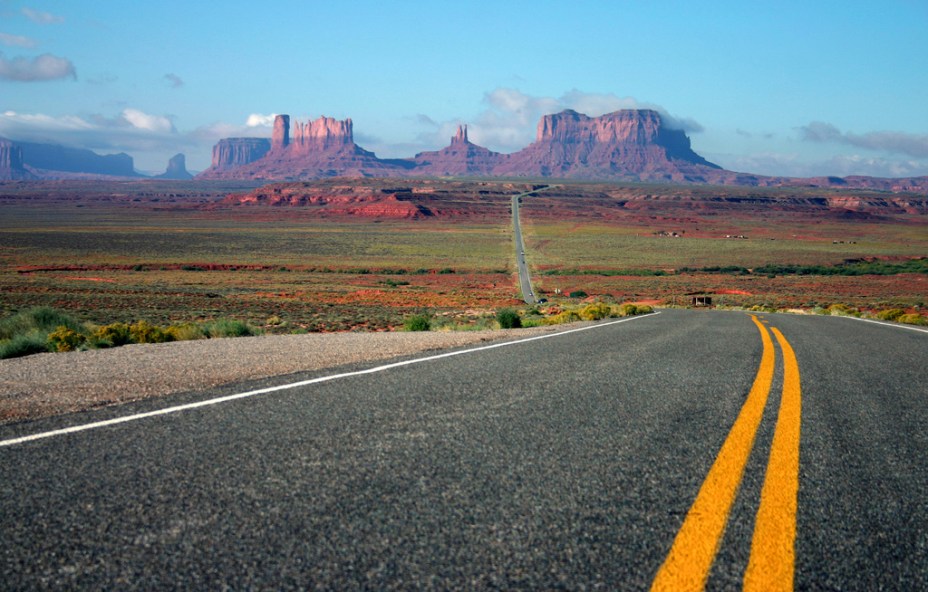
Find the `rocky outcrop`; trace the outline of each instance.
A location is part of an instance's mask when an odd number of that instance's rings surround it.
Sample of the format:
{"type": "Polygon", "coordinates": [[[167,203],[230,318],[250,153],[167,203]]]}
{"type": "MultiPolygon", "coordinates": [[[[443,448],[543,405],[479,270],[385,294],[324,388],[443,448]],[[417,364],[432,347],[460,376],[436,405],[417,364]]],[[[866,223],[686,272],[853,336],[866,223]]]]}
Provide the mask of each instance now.
{"type": "Polygon", "coordinates": [[[392,177],[425,176],[561,178],[763,186],[790,186],[866,188],[898,192],[928,193],[928,177],[901,179],[881,179],[866,177],[796,179],[727,171],[708,161],[693,151],[690,140],[682,130],[671,129],[656,110],[619,110],[596,118],[570,110],[543,116],[538,125],[535,143],[513,154],[499,154],[469,141],[466,126],[459,126],[449,146],[437,151],[422,152],[409,159],[381,159],[353,143],[352,121],[324,117],[304,123],[292,122],[287,114],[276,116],[272,139],[236,138],[223,140],[214,148],[213,166],[197,178],[215,178],[277,180],[304,180],[343,176],[364,177],[392,177]]]}
{"type": "Polygon", "coordinates": [[[295,154],[307,153],[315,151],[337,150],[345,148],[352,152],[356,147],[353,140],[353,124],[350,118],[343,121],[323,116],[316,120],[303,123],[295,122],[289,148],[295,154]]]}
{"type": "Polygon", "coordinates": [[[434,211],[421,203],[410,188],[376,188],[359,184],[326,186],[312,185],[300,183],[274,183],[242,195],[233,194],[228,196],[222,201],[226,204],[239,205],[294,206],[315,207],[319,215],[403,219],[419,219],[435,215],[434,211]]]}
{"type": "Polygon", "coordinates": [[[210,174],[233,170],[244,165],[257,161],[267,154],[271,148],[271,143],[265,138],[227,138],[219,141],[213,148],[211,167],[200,175],[210,179],[210,174]]]}
{"type": "Polygon", "coordinates": [[[30,168],[39,178],[65,178],[70,173],[77,175],[94,175],[128,177],[138,177],[142,176],[134,170],[134,162],[132,157],[124,153],[101,155],[86,149],[71,148],[59,145],[24,142],[13,142],[22,149],[22,159],[23,165],[30,168]]]}
{"type": "Polygon", "coordinates": [[[378,159],[375,154],[359,147],[353,141],[352,121],[348,119],[341,121],[327,117],[303,123],[291,121],[288,115],[276,115],[272,137],[268,144],[268,150],[259,158],[231,168],[220,168],[215,165],[197,177],[205,178],[302,180],[339,176],[372,176],[383,177],[400,176],[415,165],[409,161],[378,159]]]}
{"type": "Polygon", "coordinates": [[[21,147],[9,140],[4,138],[0,138],[0,180],[23,180],[34,179],[35,177],[31,172],[24,168],[21,147]]]}
{"type": "Polygon", "coordinates": [[[535,143],[511,155],[493,171],[495,175],[579,178],[687,181],[702,180],[720,167],[705,160],[691,149],[689,138],[682,131],[669,129],[664,123],[659,113],[652,110],[624,110],[592,118],[569,109],[560,113],[544,116],[538,125],[535,143]]]}
{"type": "Polygon", "coordinates": [[[466,125],[459,125],[456,134],[451,139],[451,144],[442,150],[429,152],[423,152],[416,155],[413,160],[416,166],[415,173],[419,175],[434,176],[484,176],[492,174],[493,170],[506,160],[506,156],[472,143],[468,140],[466,125]]]}
{"type": "Polygon", "coordinates": [[[282,150],[288,146],[290,141],[289,134],[290,120],[289,115],[278,115],[275,117],[271,142],[271,150],[276,151],[282,150]]]}
{"type": "Polygon", "coordinates": [[[188,180],[194,177],[186,170],[185,161],[185,155],[180,153],[173,156],[169,161],[165,173],[156,176],[156,178],[178,180],[188,180]]]}
{"type": "Polygon", "coordinates": [[[570,110],[544,116],[538,126],[536,142],[521,151],[508,155],[494,152],[469,141],[466,126],[460,125],[449,146],[437,151],[423,152],[410,159],[384,160],[354,144],[351,118],[342,121],[327,117],[303,123],[291,121],[288,115],[276,116],[268,152],[259,158],[236,164],[215,155],[223,150],[221,143],[214,149],[214,166],[202,174],[201,178],[276,179],[288,180],[310,179],[334,176],[498,176],[598,178],[643,180],[708,181],[712,171],[720,169],[694,152],[684,132],[667,128],[658,112],[650,110],[624,110],[594,118],[570,110]]]}

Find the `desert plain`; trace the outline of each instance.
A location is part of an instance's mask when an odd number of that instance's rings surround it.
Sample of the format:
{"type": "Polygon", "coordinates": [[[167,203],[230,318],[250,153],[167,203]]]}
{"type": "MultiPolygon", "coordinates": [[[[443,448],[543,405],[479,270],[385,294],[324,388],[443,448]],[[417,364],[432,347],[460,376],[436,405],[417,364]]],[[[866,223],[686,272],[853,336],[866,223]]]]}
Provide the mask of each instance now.
{"type": "Polygon", "coordinates": [[[434,327],[451,329],[486,328],[495,311],[510,306],[537,318],[589,301],[689,307],[698,295],[711,297],[713,306],[823,312],[845,309],[874,314],[890,308],[924,316],[928,295],[928,196],[859,189],[566,182],[493,179],[486,180],[339,178],[267,185],[254,181],[81,180],[0,182],[0,317],[36,306],[48,306],[97,325],[143,320],[162,325],[226,318],[243,320],[270,333],[395,330],[413,313],[431,316],[434,327]],[[540,307],[526,307],[519,292],[510,205],[511,197],[541,186],[545,191],[524,198],[520,209],[528,262],[540,307]]]}

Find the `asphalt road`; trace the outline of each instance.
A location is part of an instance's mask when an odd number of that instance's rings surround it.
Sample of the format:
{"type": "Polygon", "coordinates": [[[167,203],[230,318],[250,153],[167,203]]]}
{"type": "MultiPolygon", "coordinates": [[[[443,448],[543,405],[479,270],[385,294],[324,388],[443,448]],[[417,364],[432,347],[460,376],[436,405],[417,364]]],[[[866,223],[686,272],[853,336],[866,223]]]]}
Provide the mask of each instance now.
{"type": "Polygon", "coordinates": [[[525,249],[525,245],[521,229],[519,208],[521,199],[547,189],[552,186],[547,186],[540,189],[527,192],[514,196],[511,201],[511,210],[513,219],[514,239],[516,250],[516,257],[520,289],[522,293],[524,302],[530,305],[535,304],[537,300],[532,287],[530,275],[526,260],[525,249]]]}
{"type": "MultiPolygon", "coordinates": [[[[666,311],[661,314],[551,337],[362,374],[92,430],[0,447],[0,587],[4,589],[460,589],[649,589],[657,580],[720,451],[756,391],[768,398],[733,501],[722,517],[725,528],[704,579],[709,589],[740,589],[755,554],[759,507],[766,505],[765,474],[773,450],[785,443],[791,415],[779,409],[795,404],[787,346],[795,355],[801,387],[801,429],[795,507],[771,505],[796,527],[788,566],[798,590],[926,590],[928,580],[928,333],[837,318],[760,315],[757,324],[747,313],[666,311]],[[766,360],[773,359],[770,388],[757,390],[766,360]]],[[[0,428],[0,440],[110,416],[209,398],[266,385],[271,381],[0,428]]]]}

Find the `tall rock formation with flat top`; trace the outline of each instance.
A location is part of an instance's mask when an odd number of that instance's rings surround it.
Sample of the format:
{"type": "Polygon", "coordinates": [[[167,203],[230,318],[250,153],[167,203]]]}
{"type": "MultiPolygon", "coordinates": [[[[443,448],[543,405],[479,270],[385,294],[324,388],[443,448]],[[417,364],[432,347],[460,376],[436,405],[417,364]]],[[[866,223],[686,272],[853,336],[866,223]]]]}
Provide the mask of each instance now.
{"type": "Polygon", "coordinates": [[[214,166],[197,176],[206,179],[224,178],[241,179],[277,179],[286,180],[309,179],[337,176],[376,176],[385,177],[398,176],[415,165],[410,161],[378,159],[373,153],[361,148],[354,143],[351,118],[342,121],[323,116],[311,122],[291,122],[289,115],[276,115],[272,137],[268,143],[268,150],[261,157],[230,168],[217,167],[214,147],[214,166]]]}
{"type": "Polygon", "coordinates": [[[211,171],[217,173],[229,171],[258,160],[267,154],[271,148],[271,143],[265,138],[228,138],[220,140],[213,148],[211,167],[204,172],[211,171]]]}
{"type": "Polygon", "coordinates": [[[351,119],[341,121],[326,117],[303,123],[291,121],[288,115],[277,115],[272,139],[242,138],[223,140],[214,148],[213,166],[197,178],[303,180],[339,176],[391,177],[406,176],[513,177],[692,183],[768,186],[859,187],[893,191],[926,191],[928,177],[904,179],[877,179],[866,177],[799,179],[772,177],[727,171],[708,161],[693,151],[689,139],[683,131],[669,127],[658,112],[653,110],[622,110],[592,118],[571,110],[558,113],[543,116],[538,124],[535,142],[513,154],[501,154],[476,145],[469,140],[466,126],[459,126],[449,145],[441,150],[423,152],[410,159],[382,159],[354,144],[351,119]]]}
{"type": "Polygon", "coordinates": [[[509,156],[504,163],[494,169],[494,174],[508,176],[525,176],[683,181],[705,179],[706,175],[719,168],[692,151],[689,140],[683,131],[667,128],[658,112],[651,110],[623,110],[597,117],[589,117],[571,110],[566,110],[560,113],[544,116],[538,125],[535,143],[509,156]]]}
{"type": "Polygon", "coordinates": [[[451,145],[438,151],[418,153],[413,160],[416,165],[415,174],[429,176],[485,176],[491,174],[494,169],[505,161],[506,156],[469,142],[466,125],[459,125],[456,133],[451,139],[451,145]]]}
{"type": "Polygon", "coordinates": [[[545,116],[538,123],[536,142],[514,154],[501,154],[471,143],[466,126],[460,125],[448,146],[440,150],[419,153],[412,159],[383,160],[354,144],[351,118],[342,121],[327,117],[305,122],[292,122],[286,114],[275,118],[272,138],[258,150],[242,155],[244,142],[259,139],[234,139],[235,154],[227,154],[233,146],[222,146],[224,140],[214,148],[213,167],[201,173],[200,178],[274,179],[309,179],[334,176],[504,176],[642,180],[686,182],[715,182],[721,169],[693,152],[685,132],[668,128],[656,110],[623,110],[597,117],[589,117],[571,110],[545,116]]]}
{"type": "Polygon", "coordinates": [[[354,152],[353,131],[353,124],[350,118],[343,121],[323,116],[315,121],[308,121],[304,123],[295,122],[291,143],[296,153],[308,153],[314,151],[337,150],[343,148],[354,152]]]}
{"type": "Polygon", "coordinates": [[[169,161],[165,173],[156,176],[155,178],[178,180],[188,180],[194,177],[186,170],[185,161],[185,155],[180,153],[173,156],[169,161]]]}

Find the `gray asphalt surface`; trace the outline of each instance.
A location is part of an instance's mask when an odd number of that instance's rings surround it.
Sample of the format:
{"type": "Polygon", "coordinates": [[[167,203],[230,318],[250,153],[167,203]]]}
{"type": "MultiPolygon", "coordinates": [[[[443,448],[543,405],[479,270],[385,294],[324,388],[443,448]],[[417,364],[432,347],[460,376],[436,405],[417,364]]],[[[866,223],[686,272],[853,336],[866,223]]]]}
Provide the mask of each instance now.
{"type": "Polygon", "coordinates": [[[546,187],[541,189],[524,193],[513,197],[511,203],[511,208],[513,219],[514,237],[514,241],[516,248],[516,258],[519,277],[520,288],[522,292],[524,302],[530,305],[535,304],[537,300],[532,287],[530,275],[526,260],[525,247],[521,227],[519,210],[520,200],[525,197],[533,194],[548,188],[546,187]]]}
{"type": "MultiPolygon", "coordinates": [[[[350,590],[453,589],[648,589],[752,384],[763,348],[756,328],[746,313],[668,311],[625,323],[338,380],[126,424],[0,448],[0,570],[3,589],[327,589],[350,590]]],[[[782,331],[795,350],[801,373],[803,404],[796,574],[798,590],[928,590],[928,334],[837,318],[760,315],[782,331]]],[[[781,355],[767,411],[709,581],[710,589],[740,589],[782,382],[781,355]]],[[[152,407],[151,402],[0,428],[0,438],[152,407]]],[[[232,388],[169,397],[164,406],[236,391],[232,388]]],[[[242,391],[276,381],[238,386],[242,391]]]]}

